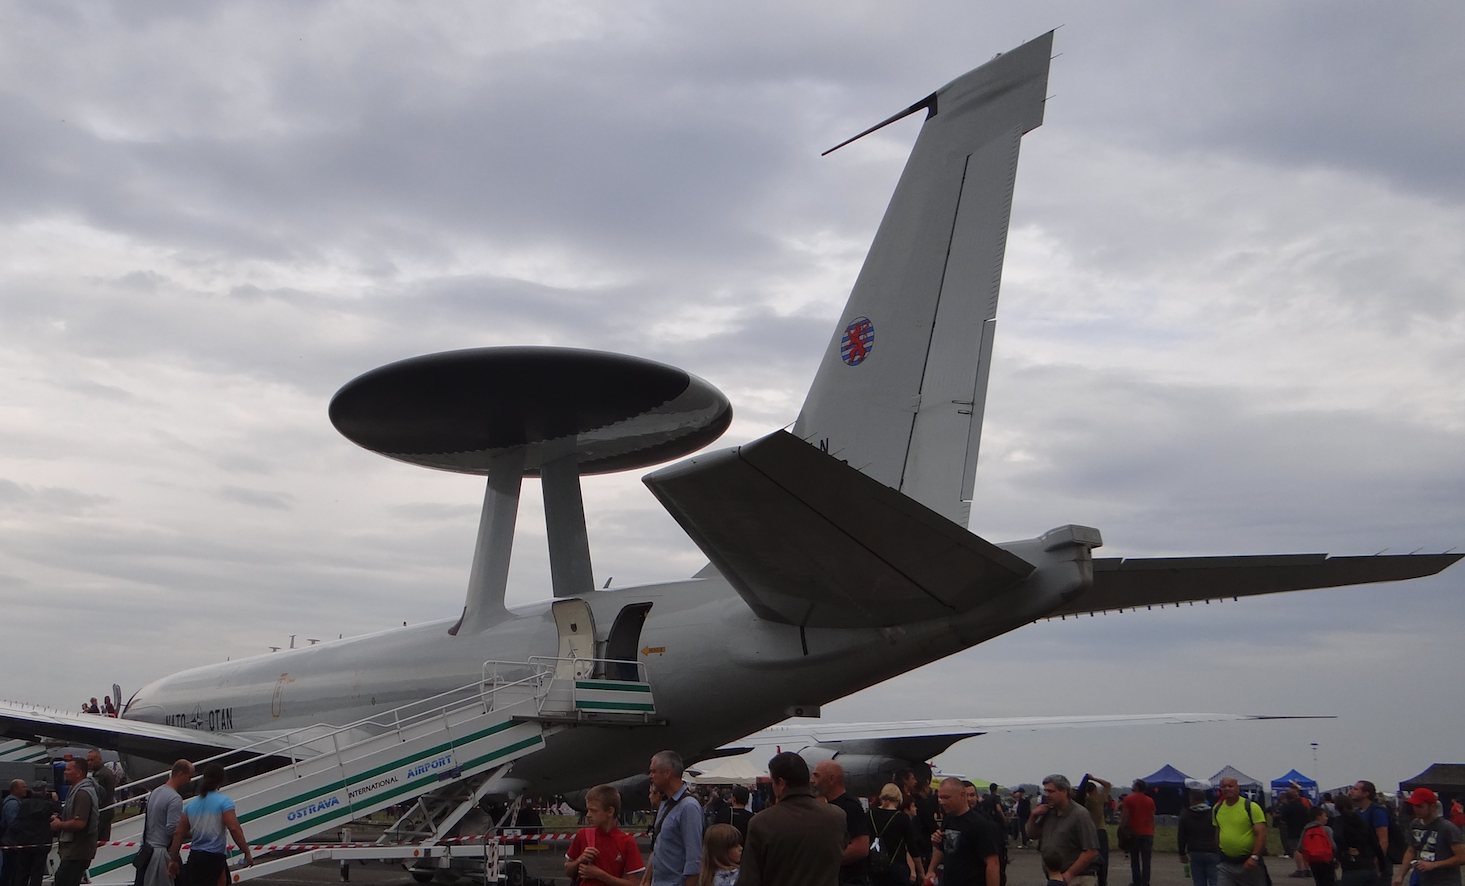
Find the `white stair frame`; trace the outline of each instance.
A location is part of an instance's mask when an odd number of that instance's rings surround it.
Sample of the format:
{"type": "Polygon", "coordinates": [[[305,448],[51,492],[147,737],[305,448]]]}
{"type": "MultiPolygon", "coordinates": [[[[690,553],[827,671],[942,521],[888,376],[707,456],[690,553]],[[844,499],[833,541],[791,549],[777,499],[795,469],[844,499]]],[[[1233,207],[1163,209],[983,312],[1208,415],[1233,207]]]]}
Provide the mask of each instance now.
{"type": "MultiPolygon", "coordinates": [[[[557,658],[535,658],[527,662],[486,662],[480,681],[343,726],[316,725],[271,738],[196,764],[228,759],[233,770],[266,757],[290,757],[291,763],[227,786],[239,820],[256,852],[268,852],[408,799],[416,799],[462,779],[482,779],[440,820],[432,823],[433,832],[420,843],[369,847],[379,854],[350,856],[384,858],[436,857],[439,853],[422,854],[444,839],[494,782],[494,774],[517,758],[544,748],[546,738],[571,717],[578,722],[629,725],[653,722],[645,712],[588,712],[575,710],[575,679],[556,680],[557,658]]],[[[101,847],[89,870],[91,882],[98,885],[131,883],[135,871],[132,865],[145,817],[141,815],[116,823],[112,841],[101,847]]],[[[322,850],[312,849],[233,872],[234,883],[309,862],[322,850]]],[[[619,665],[636,664],[639,681],[625,681],[637,698],[652,698],[641,663],[606,662],[619,665]]],[[[497,856],[496,840],[491,847],[452,847],[450,854],[497,856]]],[[[569,673],[601,663],[577,659],[569,673]]]]}

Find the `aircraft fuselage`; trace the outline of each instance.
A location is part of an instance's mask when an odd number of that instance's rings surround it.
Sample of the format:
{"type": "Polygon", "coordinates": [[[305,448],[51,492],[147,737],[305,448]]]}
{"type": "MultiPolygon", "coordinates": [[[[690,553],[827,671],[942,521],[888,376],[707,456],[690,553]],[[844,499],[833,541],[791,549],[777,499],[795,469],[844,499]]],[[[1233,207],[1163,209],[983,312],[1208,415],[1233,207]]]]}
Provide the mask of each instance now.
{"type": "MultiPolygon", "coordinates": [[[[821,705],[1006,632],[1043,616],[1088,580],[1087,557],[1051,564],[1013,591],[959,615],[885,629],[807,629],[757,618],[722,576],[601,591],[583,597],[594,616],[599,640],[625,606],[651,604],[637,646],[664,726],[596,726],[572,728],[550,735],[546,750],[514,763],[513,776],[535,795],[566,791],[640,772],[654,751],[671,747],[692,758],[787,718],[792,705],[821,705]]],[[[549,600],[516,608],[479,635],[451,636],[447,620],[191,669],[153,682],[137,692],[124,717],[220,732],[280,731],[320,724],[344,725],[481,679],[485,661],[526,661],[532,656],[555,657],[561,645],[549,600]]]]}

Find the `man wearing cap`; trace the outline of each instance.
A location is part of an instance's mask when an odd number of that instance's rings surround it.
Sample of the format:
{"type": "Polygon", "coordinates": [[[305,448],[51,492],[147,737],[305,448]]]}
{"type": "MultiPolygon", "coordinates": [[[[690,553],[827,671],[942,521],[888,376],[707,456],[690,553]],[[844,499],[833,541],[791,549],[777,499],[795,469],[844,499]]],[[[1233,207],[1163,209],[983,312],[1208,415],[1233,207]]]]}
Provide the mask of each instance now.
{"type": "Polygon", "coordinates": [[[1461,866],[1465,864],[1465,845],[1462,841],[1460,829],[1439,814],[1437,796],[1429,788],[1417,788],[1406,801],[1414,808],[1415,816],[1409,827],[1409,845],[1393,878],[1393,886],[1400,886],[1408,871],[1413,870],[1419,872],[1419,886],[1462,886],[1461,866]]]}

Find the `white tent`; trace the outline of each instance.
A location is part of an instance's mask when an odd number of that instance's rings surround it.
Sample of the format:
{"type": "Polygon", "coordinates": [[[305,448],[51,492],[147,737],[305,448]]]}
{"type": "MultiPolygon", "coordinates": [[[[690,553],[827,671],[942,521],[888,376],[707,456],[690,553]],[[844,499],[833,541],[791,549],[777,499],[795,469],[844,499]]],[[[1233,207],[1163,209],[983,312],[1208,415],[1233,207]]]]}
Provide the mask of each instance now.
{"type": "Polygon", "coordinates": [[[1237,780],[1241,794],[1259,802],[1264,802],[1266,796],[1265,787],[1262,783],[1232,766],[1228,765],[1214,775],[1210,781],[1213,786],[1219,789],[1220,781],[1224,778],[1229,777],[1237,780]]]}
{"type": "Polygon", "coordinates": [[[1213,776],[1210,783],[1214,787],[1219,787],[1221,779],[1229,777],[1236,779],[1242,791],[1255,790],[1262,790],[1266,787],[1258,780],[1244,773],[1232,766],[1228,765],[1213,776]]]}
{"type": "Polygon", "coordinates": [[[759,778],[768,778],[767,772],[746,756],[727,758],[719,765],[688,780],[696,784],[739,784],[753,786],[759,778]]]}

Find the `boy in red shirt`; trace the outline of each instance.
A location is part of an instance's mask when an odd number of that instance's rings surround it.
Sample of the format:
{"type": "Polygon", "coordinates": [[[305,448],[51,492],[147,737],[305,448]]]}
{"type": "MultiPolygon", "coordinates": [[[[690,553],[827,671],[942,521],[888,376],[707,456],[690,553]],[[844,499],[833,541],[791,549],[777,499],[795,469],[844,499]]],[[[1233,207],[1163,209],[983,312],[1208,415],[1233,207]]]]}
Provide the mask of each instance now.
{"type": "Polygon", "coordinates": [[[572,878],[578,877],[581,883],[599,883],[608,886],[639,886],[645,866],[635,840],[617,828],[617,818],[621,804],[618,792],[610,785],[599,785],[586,792],[586,820],[591,825],[578,831],[567,853],[564,869],[565,876],[572,878]]]}

